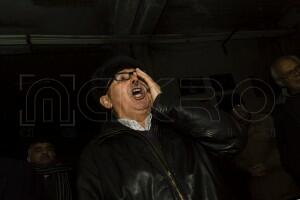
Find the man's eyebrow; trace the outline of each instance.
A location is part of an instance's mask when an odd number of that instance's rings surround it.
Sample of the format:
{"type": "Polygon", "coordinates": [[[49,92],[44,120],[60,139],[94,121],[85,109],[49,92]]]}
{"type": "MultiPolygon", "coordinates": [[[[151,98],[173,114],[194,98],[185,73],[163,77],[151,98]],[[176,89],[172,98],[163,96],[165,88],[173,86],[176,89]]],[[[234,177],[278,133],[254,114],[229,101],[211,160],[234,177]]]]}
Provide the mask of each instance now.
{"type": "Polygon", "coordinates": [[[136,72],[136,70],[135,70],[131,71],[122,71],[115,74],[122,74],[136,72]]]}

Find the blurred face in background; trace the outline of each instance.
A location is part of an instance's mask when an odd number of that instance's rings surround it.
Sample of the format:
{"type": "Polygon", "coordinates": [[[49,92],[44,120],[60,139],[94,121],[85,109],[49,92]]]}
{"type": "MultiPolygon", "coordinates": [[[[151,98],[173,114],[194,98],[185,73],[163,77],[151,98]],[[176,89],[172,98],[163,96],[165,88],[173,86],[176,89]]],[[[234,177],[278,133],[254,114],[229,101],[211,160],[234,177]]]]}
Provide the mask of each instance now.
{"type": "Polygon", "coordinates": [[[290,91],[291,92],[299,92],[300,90],[300,64],[298,61],[291,59],[282,59],[274,68],[274,69],[279,76],[282,82],[290,91]]]}
{"type": "Polygon", "coordinates": [[[54,163],[56,159],[56,157],[55,148],[53,144],[46,142],[39,142],[31,145],[28,150],[28,162],[35,165],[44,166],[50,165],[54,163]]]}

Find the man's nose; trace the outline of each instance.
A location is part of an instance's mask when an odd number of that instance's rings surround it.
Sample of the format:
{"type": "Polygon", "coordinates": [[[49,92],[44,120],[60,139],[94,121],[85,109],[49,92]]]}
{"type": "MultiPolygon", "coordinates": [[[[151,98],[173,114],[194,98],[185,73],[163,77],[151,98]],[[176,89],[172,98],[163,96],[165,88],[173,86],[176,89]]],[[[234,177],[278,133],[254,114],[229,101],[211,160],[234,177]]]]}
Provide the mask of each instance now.
{"type": "Polygon", "coordinates": [[[136,72],[133,72],[132,76],[131,77],[131,82],[134,83],[139,80],[136,72]]]}

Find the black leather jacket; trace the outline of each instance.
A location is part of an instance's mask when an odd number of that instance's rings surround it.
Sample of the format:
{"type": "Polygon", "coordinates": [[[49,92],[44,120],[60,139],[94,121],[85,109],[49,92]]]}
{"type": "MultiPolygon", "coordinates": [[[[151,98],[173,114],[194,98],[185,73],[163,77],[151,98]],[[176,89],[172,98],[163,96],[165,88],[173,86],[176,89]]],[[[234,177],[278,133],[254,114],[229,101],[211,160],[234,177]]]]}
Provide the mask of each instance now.
{"type": "Polygon", "coordinates": [[[276,132],[276,136],[278,143],[278,147],[282,164],[285,170],[292,176],[300,187],[300,160],[299,153],[300,149],[299,145],[300,135],[300,94],[296,94],[298,95],[292,95],[287,98],[285,103],[277,106],[273,114],[274,118],[276,132]]]}
{"type": "Polygon", "coordinates": [[[195,200],[217,200],[226,199],[225,191],[211,158],[223,155],[232,155],[238,152],[244,144],[245,138],[243,134],[237,131],[233,123],[224,113],[220,113],[220,120],[210,120],[214,115],[212,111],[209,116],[210,109],[203,109],[191,111],[184,110],[183,108],[167,108],[159,103],[158,97],[154,106],[151,130],[158,134],[159,145],[155,145],[145,137],[142,133],[126,127],[117,122],[109,122],[104,125],[100,135],[89,144],[83,153],[80,162],[78,179],[78,183],[79,200],[117,200],[121,199],[150,200],[172,200],[176,199],[195,200]]]}

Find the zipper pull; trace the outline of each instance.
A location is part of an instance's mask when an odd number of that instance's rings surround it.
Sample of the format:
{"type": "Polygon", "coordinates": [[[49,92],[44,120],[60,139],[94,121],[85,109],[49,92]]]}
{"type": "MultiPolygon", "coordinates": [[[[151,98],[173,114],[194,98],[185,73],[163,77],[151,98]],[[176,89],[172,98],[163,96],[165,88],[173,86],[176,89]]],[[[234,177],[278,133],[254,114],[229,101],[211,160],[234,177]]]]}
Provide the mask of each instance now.
{"type": "Polygon", "coordinates": [[[183,196],[179,190],[175,181],[171,172],[169,171],[167,171],[167,173],[169,177],[174,188],[175,188],[180,200],[184,200],[183,196]]]}

